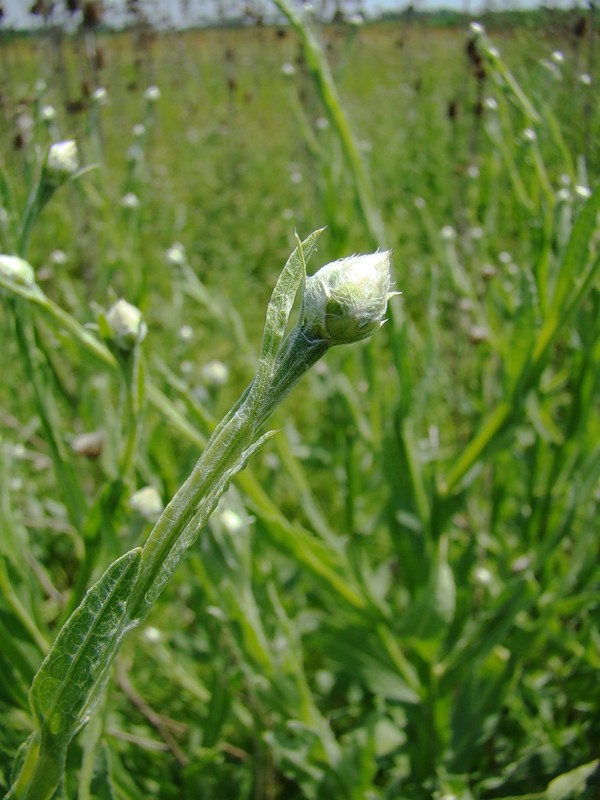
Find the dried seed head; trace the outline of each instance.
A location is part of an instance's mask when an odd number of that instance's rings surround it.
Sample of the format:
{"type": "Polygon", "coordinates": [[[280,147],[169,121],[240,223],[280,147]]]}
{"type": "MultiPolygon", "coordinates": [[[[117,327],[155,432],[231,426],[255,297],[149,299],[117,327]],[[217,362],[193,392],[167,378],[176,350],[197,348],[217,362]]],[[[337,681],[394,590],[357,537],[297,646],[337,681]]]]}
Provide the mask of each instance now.
{"type": "Polygon", "coordinates": [[[71,443],[71,448],[74,453],[84,456],[90,459],[96,459],[102,454],[105,438],[103,431],[92,431],[76,435],[71,443]]]}
{"type": "Polygon", "coordinates": [[[341,259],[325,266],[307,280],[303,304],[302,331],[309,340],[323,340],[335,344],[352,343],[366,338],[383,325],[388,299],[398,293],[391,292],[390,251],[341,259]]]}

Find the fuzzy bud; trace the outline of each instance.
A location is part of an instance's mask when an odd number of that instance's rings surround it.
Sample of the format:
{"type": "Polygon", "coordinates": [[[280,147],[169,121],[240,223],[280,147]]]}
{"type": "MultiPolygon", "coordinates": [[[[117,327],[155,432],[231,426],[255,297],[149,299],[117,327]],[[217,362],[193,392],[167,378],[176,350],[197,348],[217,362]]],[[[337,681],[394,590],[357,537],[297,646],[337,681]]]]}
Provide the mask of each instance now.
{"type": "Polygon", "coordinates": [[[143,320],[141,311],[135,306],[120,298],[109,310],[106,315],[106,321],[110,329],[111,336],[116,344],[121,350],[130,351],[134,348],[136,344],[144,339],[147,332],[147,328],[143,320]]]}
{"type": "Polygon", "coordinates": [[[30,287],[35,285],[35,274],[33,269],[29,263],[20,257],[12,255],[0,255],[0,276],[20,285],[30,287]]]}
{"type": "Polygon", "coordinates": [[[160,516],[164,507],[161,497],[157,489],[151,486],[146,486],[136,491],[131,497],[129,502],[130,508],[146,521],[151,522],[155,522],[160,516]]]}
{"type": "Polygon", "coordinates": [[[332,345],[350,343],[367,338],[384,324],[388,299],[398,293],[391,292],[390,250],[366,255],[349,257],[328,264],[307,280],[303,306],[302,331],[309,340],[324,340],[332,345]]]}
{"type": "Polygon", "coordinates": [[[61,182],[74,174],[79,169],[79,157],[77,145],[74,139],[61,142],[55,143],[50,146],[46,160],[45,169],[47,176],[61,182]]]}

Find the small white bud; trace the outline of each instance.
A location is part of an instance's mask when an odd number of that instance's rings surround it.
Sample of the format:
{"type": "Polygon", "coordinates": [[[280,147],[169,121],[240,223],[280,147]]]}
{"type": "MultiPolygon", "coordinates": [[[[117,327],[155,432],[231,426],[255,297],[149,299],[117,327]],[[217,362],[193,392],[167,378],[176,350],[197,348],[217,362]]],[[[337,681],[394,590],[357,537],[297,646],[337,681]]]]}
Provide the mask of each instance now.
{"type": "Polygon", "coordinates": [[[554,50],[551,57],[556,64],[560,64],[564,63],[565,59],[564,53],[563,52],[559,50],[554,50]]]}
{"type": "Polygon", "coordinates": [[[159,629],[153,626],[147,626],[143,632],[143,636],[146,642],[150,644],[155,644],[161,641],[162,635],[159,629]]]}
{"type": "Polygon", "coordinates": [[[348,21],[350,25],[356,27],[360,27],[364,25],[365,21],[363,16],[359,13],[354,13],[348,21]]]}
{"type": "Polygon", "coordinates": [[[476,567],[474,570],[473,576],[476,583],[484,587],[488,587],[492,585],[494,581],[493,575],[490,570],[484,567],[476,567]]]}
{"type": "Polygon", "coordinates": [[[134,210],[139,208],[140,202],[138,197],[134,193],[130,192],[124,195],[121,199],[120,204],[123,208],[130,210],[134,210]]]}
{"type": "Polygon", "coordinates": [[[475,36],[479,36],[484,34],[485,32],[484,26],[480,23],[475,21],[470,23],[470,32],[475,36]]]}
{"type": "Polygon", "coordinates": [[[582,73],[579,77],[579,81],[582,85],[586,86],[590,86],[592,82],[591,74],[587,73],[582,73]]]}
{"type": "Polygon", "coordinates": [[[220,515],[220,520],[225,530],[229,534],[236,534],[244,528],[244,520],[234,511],[230,509],[224,509],[220,515]]]}
{"type": "Polygon", "coordinates": [[[131,510],[140,515],[145,521],[154,522],[158,519],[164,508],[163,502],[156,488],[150,486],[146,486],[134,493],[131,497],[129,503],[131,510]]]}
{"type": "Polygon", "coordinates": [[[19,257],[11,255],[0,255],[0,276],[9,279],[15,283],[25,286],[35,286],[35,272],[29,263],[23,259],[19,257]]]}
{"type": "Polygon", "coordinates": [[[106,315],[106,321],[110,329],[113,339],[119,348],[126,351],[132,350],[136,343],[143,341],[147,332],[147,328],[143,320],[141,311],[135,306],[120,298],[109,310],[106,315]]]}
{"type": "Polygon", "coordinates": [[[302,329],[306,337],[312,340],[324,340],[334,344],[352,343],[366,338],[383,325],[388,299],[397,293],[391,293],[390,250],[366,255],[351,256],[326,265],[306,281],[306,288],[303,303],[302,329]]]}
{"type": "Polygon", "coordinates": [[[51,263],[57,266],[62,266],[66,264],[68,260],[66,253],[59,249],[55,249],[50,254],[50,259],[51,263]]]}
{"type": "Polygon", "coordinates": [[[201,372],[204,381],[209,385],[213,387],[218,387],[223,385],[228,381],[229,373],[227,366],[218,360],[212,360],[203,366],[201,372]]]}
{"type": "Polygon", "coordinates": [[[127,151],[127,160],[132,163],[141,162],[143,158],[144,154],[143,150],[139,144],[132,144],[127,151]]]}
{"type": "Polygon", "coordinates": [[[575,193],[579,198],[584,199],[588,199],[591,195],[591,190],[587,186],[581,185],[576,185],[574,188],[575,193]]]}
{"type": "Polygon", "coordinates": [[[142,137],[146,133],[146,129],[145,125],[141,123],[137,123],[137,124],[133,126],[132,132],[135,137],[138,138],[142,137]]]}
{"type": "Polygon", "coordinates": [[[178,336],[181,341],[185,342],[189,342],[193,337],[194,332],[191,325],[183,325],[178,332],[178,336]]]}
{"type": "Polygon", "coordinates": [[[535,131],[531,128],[525,128],[523,132],[523,139],[527,142],[534,143],[537,139],[537,135],[535,131]]]}
{"type": "Polygon", "coordinates": [[[296,71],[294,66],[292,63],[286,62],[281,67],[281,71],[284,76],[289,77],[293,77],[296,71]]]}
{"type": "Polygon", "coordinates": [[[92,101],[98,105],[102,106],[106,104],[108,98],[106,89],[103,87],[97,87],[92,94],[92,101]]]}
{"type": "Polygon", "coordinates": [[[74,139],[52,144],[48,152],[45,168],[48,175],[60,179],[65,179],[75,173],[79,166],[79,157],[77,145],[74,139]]]}
{"type": "Polygon", "coordinates": [[[440,233],[442,240],[450,242],[456,239],[456,232],[454,228],[450,225],[444,225],[441,230],[440,233]]]}
{"type": "Polygon", "coordinates": [[[498,104],[495,98],[491,97],[489,97],[484,100],[484,107],[489,111],[494,111],[498,110],[498,104]]]}
{"type": "Polygon", "coordinates": [[[51,105],[44,105],[41,110],[40,115],[42,120],[46,122],[51,122],[55,120],[56,116],[56,112],[55,108],[51,105]]]}
{"type": "Polygon", "coordinates": [[[187,259],[184,246],[180,243],[176,242],[166,251],[165,255],[167,263],[172,266],[182,266],[186,263],[187,259]]]}
{"type": "Polygon", "coordinates": [[[148,102],[152,103],[157,102],[160,98],[161,94],[160,90],[156,85],[152,85],[146,89],[144,93],[144,97],[148,102]]]}
{"type": "Polygon", "coordinates": [[[493,59],[497,59],[501,56],[500,55],[499,49],[493,46],[490,46],[486,48],[486,51],[489,57],[493,59]]]}

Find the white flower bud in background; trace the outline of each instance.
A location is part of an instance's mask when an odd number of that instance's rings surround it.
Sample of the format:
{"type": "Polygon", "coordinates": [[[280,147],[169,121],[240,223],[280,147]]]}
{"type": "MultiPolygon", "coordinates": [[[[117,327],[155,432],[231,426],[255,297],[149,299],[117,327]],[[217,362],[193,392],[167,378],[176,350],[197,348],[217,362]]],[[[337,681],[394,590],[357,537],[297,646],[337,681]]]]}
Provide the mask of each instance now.
{"type": "Polygon", "coordinates": [[[8,279],[20,285],[27,286],[35,286],[35,273],[31,265],[26,261],[19,257],[11,255],[0,255],[0,276],[8,279]]]}
{"type": "Polygon", "coordinates": [[[242,530],[245,524],[243,519],[234,511],[230,509],[224,509],[220,515],[220,521],[223,527],[228,534],[235,534],[242,530]]]}
{"type": "Polygon", "coordinates": [[[108,97],[106,89],[103,87],[97,87],[92,94],[92,101],[99,106],[102,106],[106,104],[108,97]]]}
{"type": "Polygon", "coordinates": [[[289,77],[294,76],[296,70],[293,64],[286,62],[281,67],[281,71],[284,76],[289,77]]]}
{"type": "Polygon", "coordinates": [[[587,73],[582,73],[579,77],[579,81],[582,85],[586,86],[590,86],[592,82],[591,74],[587,73]]]}
{"type": "Polygon", "coordinates": [[[537,135],[535,131],[531,128],[525,128],[523,132],[523,139],[527,142],[532,143],[537,140],[537,135]]]}
{"type": "Polygon", "coordinates": [[[212,387],[219,387],[223,385],[228,381],[229,373],[227,366],[218,360],[212,360],[203,366],[201,372],[202,377],[207,384],[212,387]]]}
{"type": "Polygon", "coordinates": [[[187,261],[185,249],[181,243],[177,242],[170,247],[166,251],[165,255],[167,263],[171,266],[183,266],[187,261]]]}
{"type": "Polygon", "coordinates": [[[559,50],[554,50],[551,56],[551,57],[553,61],[557,64],[561,64],[565,62],[565,57],[563,52],[559,50]]]}
{"type": "Polygon", "coordinates": [[[134,493],[131,497],[129,502],[130,508],[147,522],[155,522],[160,516],[164,508],[164,505],[158,491],[153,486],[146,486],[134,493]]]}
{"type": "Polygon", "coordinates": [[[366,255],[357,255],[328,264],[307,280],[303,306],[302,331],[309,340],[322,340],[334,345],[354,342],[367,338],[384,324],[388,299],[398,293],[391,292],[390,250],[366,255]]]}
{"type": "Polygon", "coordinates": [[[146,126],[142,123],[136,123],[132,129],[132,133],[136,138],[140,138],[144,136],[146,132],[146,126]]]}
{"type": "Polygon", "coordinates": [[[448,242],[456,240],[456,232],[454,228],[450,225],[446,225],[441,228],[440,235],[443,240],[448,242]]]}
{"type": "Polygon", "coordinates": [[[45,167],[46,174],[51,177],[56,179],[63,180],[73,175],[79,168],[79,157],[77,145],[74,139],[61,142],[55,143],[50,146],[47,157],[45,167]]]}
{"type": "Polygon", "coordinates": [[[144,97],[148,102],[152,103],[156,102],[160,99],[161,95],[160,89],[156,85],[152,85],[146,89],[144,93],[144,97]]]}
{"type": "Polygon", "coordinates": [[[66,264],[68,260],[68,258],[65,252],[59,249],[55,249],[50,254],[50,259],[51,263],[57,266],[62,266],[66,264]]]}
{"type": "Polygon", "coordinates": [[[162,635],[160,630],[153,626],[147,626],[143,631],[143,636],[146,642],[150,644],[156,644],[161,641],[162,635]]]}
{"type": "Polygon", "coordinates": [[[194,331],[191,325],[183,325],[178,332],[178,338],[183,342],[188,342],[192,340],[194,333],[194,331]]]}
{"type": "Polygon", "coordinates": [[[471,22],[469,27],[471,33],[475,36],[482,36],[485,32],[484,26],[478,22],[471,22]]]}
{"type": "Polygon", "coordinates": [[[44,105],[41,110],[40,115],[42,120],[46,122],[51,122],[55,120],[56,116],[56,112],[55,108],[51,105],[44,105]]]}
{"type": "Polygon", "coordinates": [[[147,332],[147,328],[143,320],[141,311],[135,306],[120,298],[108,311],[106,315],[106,321],[110,329],[111,335],[116,345],[121,349],[125,351],[131,351],[137,343],[143,341],[147,332]]]}
{"type": "Polygon", "coordinates": [[[135,210],[139,208],[140,202],[138,197],[134,193],[131,192],[127,193],[121,198],[120,205],[124,208],[128,210],[135,210]]]}
{"type": "Polygon", "coordinates": [[[579,184],[574,187],[574,189],[576,196],[582,199],[586,200],[591,196],[591,192],[590,188],[584,185],[579,184]]]}

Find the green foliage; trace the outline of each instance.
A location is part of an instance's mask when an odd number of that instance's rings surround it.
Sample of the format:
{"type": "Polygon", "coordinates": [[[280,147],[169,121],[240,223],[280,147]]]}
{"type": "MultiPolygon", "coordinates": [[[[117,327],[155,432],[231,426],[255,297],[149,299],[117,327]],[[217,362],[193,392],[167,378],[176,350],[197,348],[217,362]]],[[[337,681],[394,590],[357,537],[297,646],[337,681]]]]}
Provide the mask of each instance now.
{"type": "Polygon", "coordinates": [[[582,74],[593,70],[588,38],[574,36],[572,17],[535,12],[535,29],[519,26],[481,36],[465,50],[471,34],[425,26],[406,15],[397,24],[313,28],[282,0],[293,27],[165,34],[136,52],[133,33],[98,38],[105,66],[89,63],[78,38],[7,42],[3,94],[9,106],[0,138],[1,253],[26,254],[37,275],[32,285],[0,271],[0,408],[0,787],[7,792],[19,770],[35,797],[35,777],[65,770],[58,798],[120,798],[474,800],[591,800],[598,794],[600,726],[597,507],[600,478],[600,354],[598,106],[582,74]],[[154,566],[145,556],[128,611],[125,606],[153,522],[128,502],[138,488],[153,486],[166,505],[190,476],[220,417],[261,367],[250,394],[259,405],[282,362],[293,296],[318,237],[295,252],[276,291],[260,354],[261,315],[297,228],[303,234],[322,225],[317,262],[391,246],[397,289],[387,324],[371,343],[331,350],[275,416],[278,434],[256,452],[208,519],[218,496],[245,462],[261,432],[255,430],[227,465],[224,478],[179,540],[171,539],[154,566]],[[63,184],[43,207],[33,204],[49,142],[77,138],[81,163],[97,167],[63,184]],[[98,335],[118,296],[142,309],[147,338],[128,355],[98,335]],[[106,106],[86,98],[78,116],[65,113],[79,74],[109,90],[106,106]],[[28,112],[32,121],[18,151],[10,120],[28,112]],[[142,93],[156,78],[163,95],[154,102],[142,93]],[[54,710],[69,722],[56,739],[54,710]],[[47,71],[51,63],[64,63],[62,79],[47,71]],[[143,622],[121,637],[143,607],[143,622]],[[41,112],[48,102],[57,106],[55,119],[41,112]]]}

